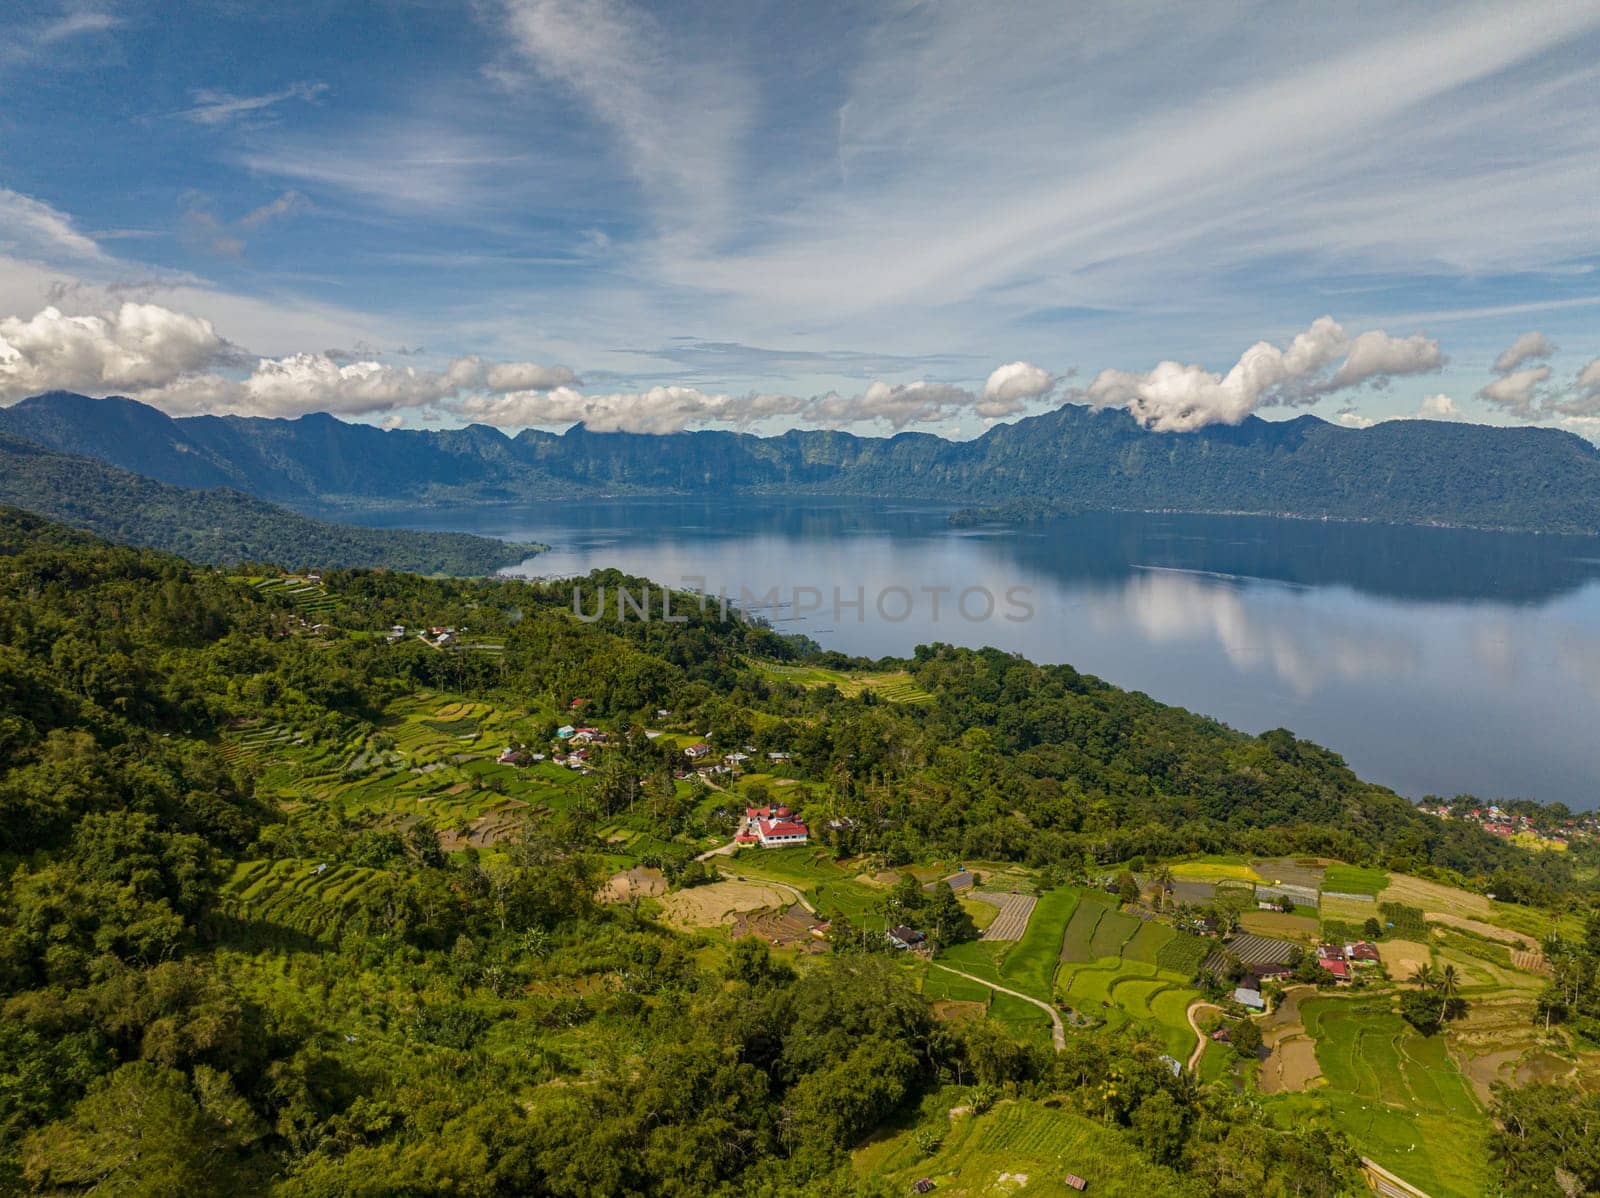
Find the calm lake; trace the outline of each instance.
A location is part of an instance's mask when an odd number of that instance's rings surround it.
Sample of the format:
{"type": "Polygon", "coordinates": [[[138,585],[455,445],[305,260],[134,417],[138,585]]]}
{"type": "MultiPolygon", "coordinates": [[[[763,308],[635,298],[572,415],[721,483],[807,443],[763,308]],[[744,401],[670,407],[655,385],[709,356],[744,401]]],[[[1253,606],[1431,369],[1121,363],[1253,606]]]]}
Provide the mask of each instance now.
{"type": "Polygon", "coordinates": [[[516,573],[559,577],[610,566],[666,584],[739,596],[742,588],[772,625],[854,655],[902,655],[929,641],[996,646],[1042,662],[1063,663],[1255,733],[1278,725],[1337,750],[1363,775],[1415,798],[1428,793],[1534,797],[1588,809],[1600,803],[1600,540],[1250,518],[1098,513],[1021,527],[951,528],[944,506],[854,500],[741,498],[727,503],[672,499],[583,500],[516,508],[440,509],[387,515],[383,524],[458,530],[552,545],[516,573]]]}

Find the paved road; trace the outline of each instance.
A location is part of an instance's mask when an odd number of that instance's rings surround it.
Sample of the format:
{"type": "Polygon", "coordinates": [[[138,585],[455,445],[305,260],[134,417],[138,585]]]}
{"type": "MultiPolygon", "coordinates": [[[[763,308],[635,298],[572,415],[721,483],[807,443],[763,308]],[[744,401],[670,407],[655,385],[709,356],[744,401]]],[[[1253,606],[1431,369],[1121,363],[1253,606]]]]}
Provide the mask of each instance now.
{"type": "Polygon", "coordinates": [[[980,984],[998,992],[1021,999],[1041,1009],[1049,1015],[1052,1025],[1052,1041],[1057,1052],[1064,1050],[1065,1046],[1064,1026],[1057,1010],[1049,1004],[1033,997],[999,985],[980,977],[931,961],[932,966],[980,984]]]}
{"type": "Polygon", "coordinates": [[[1206,1035],[1198,1025],[1197,1016],[1201,1010],[1213,1010],[1221,1012],[1222,1008],[1207,1002],[1197,1000],[1189,1005],[1186,1012],[1188,1021],[1197,1038],[1197,1044],[1188,1061],[1188,1068],[1191,1073],[1195,1073],[1208,1041],[1206,1035]]]}

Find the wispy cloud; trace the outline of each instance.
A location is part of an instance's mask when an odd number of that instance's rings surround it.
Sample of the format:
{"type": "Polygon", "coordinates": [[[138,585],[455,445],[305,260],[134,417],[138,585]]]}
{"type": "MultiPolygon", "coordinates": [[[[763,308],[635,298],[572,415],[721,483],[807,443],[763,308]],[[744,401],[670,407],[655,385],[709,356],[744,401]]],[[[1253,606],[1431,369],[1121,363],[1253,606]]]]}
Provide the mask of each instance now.
{"type": "Polygon", "coordinates": [[[104,258],[104,252],[94,239],[78,230],[69,216],[46,202],[0,187],[0,246],[24,253],[32,253],[51,258],[63,256],[70,260],[98,260],[104,258]]]}
{"type": "Polygon", "coordinates": [[[286,101],[292,100],[313,103],[328,91],[328,84],[321,82],[296,82],[276,91],[253,95],[238,95],[221,90],[198,89],[191,92],[191,106],[176,113],[180,118],[198,124],[214,127],[225,126],[247,118],[259,117],[286,101]]]}

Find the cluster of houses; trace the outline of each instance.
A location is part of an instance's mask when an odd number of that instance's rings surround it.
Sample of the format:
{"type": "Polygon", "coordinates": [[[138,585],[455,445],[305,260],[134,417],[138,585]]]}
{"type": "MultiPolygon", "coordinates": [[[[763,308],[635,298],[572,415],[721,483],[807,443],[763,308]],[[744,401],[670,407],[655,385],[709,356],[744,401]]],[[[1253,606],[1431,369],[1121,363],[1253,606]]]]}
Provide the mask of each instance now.
{"type": "Polygon", "coordinates": [[[1571,841],[1587,839],[1600,832],[1600,825],[1593,814],[1557,818],[1548,814],[1536,821],[1530,814],[1509,812],[1494,804],[1483,806],[1466,806],[1441,802],[1434,804],[1419,804],[1420,811],[1444,820],[1454,819],[1474,823],[1490,834],[1507,840],[1523,834],[1535,836],[1555,847],[1566,847],[1571,841]]]}
{"type": "MultiPolygon", "coordinates": [[[[1358,971],[1380,964],[1381,958],[1376,946],[1365,940],[1346,944],[1323,943],[1316,948],[1316,961],[1339,985],[1351,982],[1358,971]]],[[[1233,995],[1234,1001],[1253,1011],[1265,1010],[1266,1004],[1261,991],[1262,983],[1269,981],[1282,982],[1294,973],[1293,967],[1283,962],[1250,964],[1250,973],[1241,979],[1233,995]]]]}
{"type": "Polygon", "coordinates": [[[808,844],[809,834],[807,826],[786,806],[769,804],[762,807],[747,807],[734,843],[743,846],[757,845],[763,848],[791,847],[808,844]]]}

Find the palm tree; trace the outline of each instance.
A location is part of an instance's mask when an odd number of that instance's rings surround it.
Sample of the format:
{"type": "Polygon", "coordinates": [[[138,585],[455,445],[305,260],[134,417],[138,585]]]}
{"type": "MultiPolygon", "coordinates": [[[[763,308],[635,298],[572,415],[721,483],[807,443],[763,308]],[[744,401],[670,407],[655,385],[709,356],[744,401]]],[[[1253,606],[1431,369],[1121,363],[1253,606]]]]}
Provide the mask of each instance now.
{"type": "Polygon", "coordinates": [[[1457,996],[1460,981],[1457,967],[1452,964],[1445,964],[1438,978],[1437,984],[1440,991],[1447,1000],[1453,999],[1457,996]]]}
{"type": "Polygon", "coordinates": [[[1429,963],[1424,963],[1415,967],[1410,980],[1424,990],[1431,990],[1437,985],[1438,979],[1433,966],[1429,963]]]}
{"type": "Polygon", "coordinates": [[[1166,893],[1171,893],[1173,889],[1174,875],[1171,867],[1164,863],[1156,866],[1152,874],[1152,878],[1162,889],[1166,893]]]}

